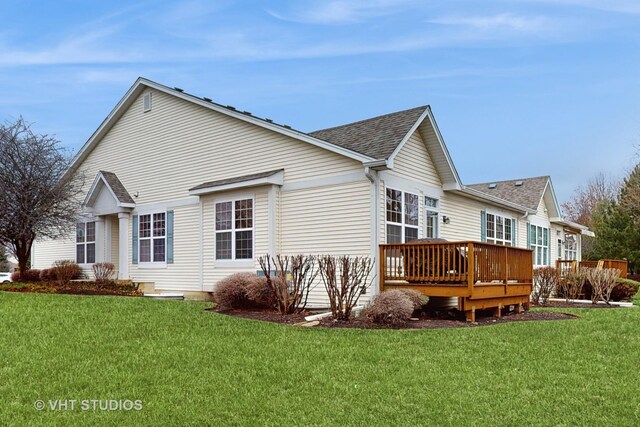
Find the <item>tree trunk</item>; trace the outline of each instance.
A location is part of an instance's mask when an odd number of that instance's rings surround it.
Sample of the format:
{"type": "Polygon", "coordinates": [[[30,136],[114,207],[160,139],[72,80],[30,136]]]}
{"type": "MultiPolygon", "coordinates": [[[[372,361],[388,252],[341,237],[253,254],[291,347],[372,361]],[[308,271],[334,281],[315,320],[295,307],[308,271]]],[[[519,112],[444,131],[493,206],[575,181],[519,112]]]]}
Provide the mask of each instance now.
{"type": "Polygon", "coordinates": [[[18,261],[18,266],[20,273],[24,272],[28,269],[30,265],[30,261],[32,245],[32,239],[21,238],[13,242],[14,250],[15,255],[18,261]]]}

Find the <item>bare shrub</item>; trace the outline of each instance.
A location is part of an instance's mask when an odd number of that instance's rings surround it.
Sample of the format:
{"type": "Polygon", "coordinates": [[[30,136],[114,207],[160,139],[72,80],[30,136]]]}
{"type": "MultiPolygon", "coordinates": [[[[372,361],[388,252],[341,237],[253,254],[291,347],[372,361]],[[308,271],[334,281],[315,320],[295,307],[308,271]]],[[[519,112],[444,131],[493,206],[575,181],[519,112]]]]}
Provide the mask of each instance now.
{"type": "Polygon", "coordinates": [[[253,276],[253,279],[246,284],[245,291],[247,299],[256,306],[267,308],[276,308],[276,297],[274,291],[268,286],[266,277],[261,277],[253,276]]]}
{"type": "Polygon", "coordinates": [[[415,308],[415,304],[409,296],[401,290],[390,290],[382,293],[375,298],[371,306],[364,310],[363,315],[367,317],[377,324],[399,325],[409,320],[415,308]]]}
{"type": "Polygon", "coordinates": [[[587,268],[582,267],[574,271],[570,271],[563,277],[558,279],[557,291],[558,296],[562,296],[568,301],[571,299],[578,299],[582,293],[586,280],[586,272],[587,268]]]}
{"type": "Polygon", "coordinates": [[[106,263],[96,263],[92,266],[92,270],[94,275],[95,281],[98,286],[111,283],[114,279],[115,275],[115,267],[113,263],[106,263]]]}
{"type": "Polygon", "coordinates": [[[609,304],[611,298],[611,294],[617,283],[617,280],[620,274],[620,270],[616,269],[604,269],[590,268],[587,272],[587,278],[591,286],[592,291],[591,298],[593,304],[596,304],[600,299],[606,303],[609,304]]]}
{"type": "Polygon", "coordinates": [[[235,273],[223,279],[218,282],[213,293],[213,299],[219,309],[223,310],[249,308],[253,306],[247,295],[247,286],[257,277],[253,274],[249,273],[235,273]]]}
{"type": "Polygon", "coordinates": [[[314,281],[318,273],[316,266],[317,259],[313,256],[298,255],[292,256],[277,255],[273,257],[268,254],[259,258],[259,262],[267,281],[268,287],[273,291],[276,301],[276,307],[280,314],[290,314],[302,312],[305,309],[310,291],[315,287],[314,281]]]}
{"type": "Polygon", "coordinates": [[[412,303],[415,310],[421,309],[427,303],[429,299],[426,295],[424,295],[419,292],[412,289],[402,288],[398,290],[404,294],[409,298],[412,303]]]}
{"type": "Polygon", "coordinates": [[[37,269],[28,269],[23,273],[19,272],[21,271],[16,271],[11,274],[11,280],[14,282],[32,283],[36,283],[40,282],[40,275],[41,271],[37,269]]]}
{"type": "Polygon", "coordinates": [[[372,267],[372,263],[370,257],[356,257],[344,256],[336,257],[327,255],[318,257],[319,269],[322,280],[329,299],[331,311],[334,319],[343,320],[349,320],[352,310],[357,304],[360,297],[364,294],[371,284],[369,278],[372,267]]]}
{"type": "Polygon", "coordinates": [[[558,282],[558,278],[559,278],[557,269],[550,267],[541,267],[534,270],[534,282],[533,291],[531,297],[533,303],[537,305],[540,304],[546,304],[550,296],[556,289],[558,282]]]}
{"type": "Polygon", "coordinates": [[[52,274],[56,279],[58,285],[62,286],[68,284],[71,280],[80,278],[82,271],[78,264],[71,260],[58,260],[54,262],[54,267],[50,270],[52,270],[52,274]]]}
{"type": "Polygon", "coordinates": [[[41,269],[40,272],[39,277],[41,282],[46,282],[55,281],[56,279],[53,269],[41,269]]]}

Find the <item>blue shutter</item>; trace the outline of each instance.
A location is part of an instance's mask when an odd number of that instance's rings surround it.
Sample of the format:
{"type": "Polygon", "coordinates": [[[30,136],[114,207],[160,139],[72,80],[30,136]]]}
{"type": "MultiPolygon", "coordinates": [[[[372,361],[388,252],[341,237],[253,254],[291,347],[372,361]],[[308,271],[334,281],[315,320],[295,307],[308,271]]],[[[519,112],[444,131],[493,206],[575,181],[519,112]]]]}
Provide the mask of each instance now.
{"type": "Polygon", "coordinates": [[[486,242],[486,210],[482,210],[481,213],[481,240],[482,242],[486,242]]]}
{"type": "Polygon", "coordinates": [[[174,262],[174,210],[168,210],[166,215],[167,243],[167,264],[173,264],[174,262]]]}
{"type": "Polygon", "coordinates": [[[138,215],[133,215],[132,224],[132,264],[138,264],[138,215]]]}
{"type": "Polygon", "coordinates": [[[512,242],[512,246],[514,247],[516,246],[516,242],[517,228],[516,228],[518,223],[516,218],[512,218],[512,225],[511,230],[512,234],[511,238],[512,242]]]}
{"type": "Polygon", "coordinates": [[[527,248],[530,249],[531,249],[531,237],[532,235],[531,230],[531,226],[530,222],[527,222],[527,248]]]}

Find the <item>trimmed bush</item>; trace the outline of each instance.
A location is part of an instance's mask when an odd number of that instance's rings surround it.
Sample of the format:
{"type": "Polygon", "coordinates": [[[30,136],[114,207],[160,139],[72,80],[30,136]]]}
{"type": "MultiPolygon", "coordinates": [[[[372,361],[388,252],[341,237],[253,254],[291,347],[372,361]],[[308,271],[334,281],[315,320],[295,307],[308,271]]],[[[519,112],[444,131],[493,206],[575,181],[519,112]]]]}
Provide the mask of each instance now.
{"type": "Polygon", "coordinates": [[[55,276],[52,269],[42,269],[39,276],[41,282],[48,282],[56,280],[55,276]]]}
{"type": "Polygon", "coordinates": [[[23,274],[17,271],[11,274],[11,278],[13,282],[34,283],[40,283],[40,270],[36,269],[29,269],[23,274]]]}
{"type": "Polygon", "coordinates": [[[54,275],[58,285],[64,285],[68,284],[71,280],[80,278],[82,273],[80,266],[72,260],[58,260],[54,262],[54,266],[51,270],[53,275],[54,275]]]}
{"type": "Polygon", "coordinates": [[[267,286],[267,279],[264,277],[258,277],[254,274],[250,273],[235,273],[219,281],[213,293],[213,298],[218,308],[222,310],[237,309],[266,308],[273,308],[276,303],[276,299],[272,289],[267,286]]]}
{"type": "Polygon", "coordinates": [[[410,289],[400,288],[402,289],[397,289],[402,293],[407,296],[412,303],[415,310],[419,310],[423,306],[428,303],[429,298],[417,291],[410,289]]]}
{"type": "Polygon", "coordinates": [[[619,278],[616,285],[613,289],[611,296],[611,301],[632,301],[634,297],[640,289],[640,283],[634,280],[619,278]]]}
{"type": "Polygon", "coordinates": [[[409,320],[415,308],[415,301],[402,290],[391,290],[382,293],[375,298],[372,305],[363,312],[363,315],[367,317],[376,323],[391,325],[400,325],[409,320]]]}

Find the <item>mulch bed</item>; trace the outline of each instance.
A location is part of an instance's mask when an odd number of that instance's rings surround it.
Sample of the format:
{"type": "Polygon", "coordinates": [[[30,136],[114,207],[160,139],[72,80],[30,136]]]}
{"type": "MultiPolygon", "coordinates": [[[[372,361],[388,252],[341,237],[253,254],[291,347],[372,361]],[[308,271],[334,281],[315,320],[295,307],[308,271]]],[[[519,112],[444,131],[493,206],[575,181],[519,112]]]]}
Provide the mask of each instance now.
{"type": "Polygon", "coordinates": [[[140,297],[143,295],[142,291],[136,289],[130,285],[121,286],[117,285],[105,285],[102,287],[98,287],[92,282],[73,282],[69,284],[61,286],[50,283],[16,284],[0,284],[0,291],[10,292],[27,293],[65,294],[78,295],[124,296],[140,297]]]}
{"type": "MultiPolygon", "coordinates": [[[[334,320],[330,318],[321,319],[316,327],[335,328],[380,329],[420,329],[453,328],[485,326],[518,321],[543,320],[565,320],[579,318],[572,314],[553,312],[527,312],[519,314],[507,314],[499,318],[486,315],[482,312],[477,312],[476,322],[472,323],[464,321],[464,315],[456,310],[437,311],[424,312],[415,320],[408,321],[403,324],[391,325],[382,325],[360,318],[355,318],[347,322],[334,320]]],[[[219,311],[209,307],[208,311],[213,311],[227,315],[251,319],[291,325],[305,322],[304,317],[312,313],[295,314],[283,316],[275,312],[267,310],[233,310],[219,311]]]]}

